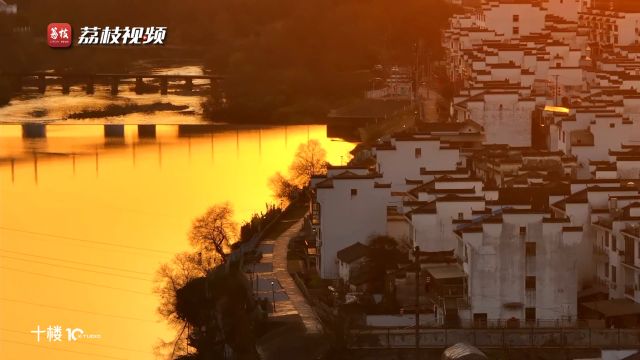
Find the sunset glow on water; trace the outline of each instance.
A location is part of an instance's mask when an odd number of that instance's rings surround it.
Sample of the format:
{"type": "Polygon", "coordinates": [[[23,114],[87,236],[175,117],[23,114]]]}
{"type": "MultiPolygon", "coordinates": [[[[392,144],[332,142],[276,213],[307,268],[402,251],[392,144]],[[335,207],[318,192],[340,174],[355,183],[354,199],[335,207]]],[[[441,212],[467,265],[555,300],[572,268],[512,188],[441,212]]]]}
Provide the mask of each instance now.
{"type": "Polygon", "coordinates": [[[297,126],[223,131],[196,137],[177,137],[177,126],[158,126],[156,140],[138,140],[136,126],[127,126],[122,145],[105,145],[102,126],[53,125],[47,127],[47,138],[39,140],[22,139],[20,126],[0,126],[0,211],[0,330],[7,342],[2,343],[3,359],[43,358],[55,359],[117,358],[122,359],[153,359],[153,347],[159,338],[170,341],[176,335],[156,314],[158,299],[152,292],[154,272],[160,264],[169,260],[177,253],[189,249],[187,234],[192,220],[214,203],[231,202],[239,223],[274,201],[267,180],[277,171],[286,172],[298,145],[310,139],[318,139],[327,150],[329,162],[338,163],[346,160],[353,144],[326,138],[326,126],[297,126]],[[43,335],[38,345],[34,331],[50,326],[61,325],[64,341],[49,343],[43,335]],[[65,328],[82,328],[86,333],[99,334],[101,339],[67,343],[65,328]]]}

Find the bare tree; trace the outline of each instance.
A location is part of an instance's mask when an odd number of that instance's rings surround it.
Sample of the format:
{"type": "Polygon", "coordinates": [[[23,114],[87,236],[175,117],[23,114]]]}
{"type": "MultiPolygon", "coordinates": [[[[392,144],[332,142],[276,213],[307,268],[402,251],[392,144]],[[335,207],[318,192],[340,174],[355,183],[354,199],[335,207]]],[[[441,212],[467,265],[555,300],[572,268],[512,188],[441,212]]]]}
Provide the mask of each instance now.
{"type": "Polygon", "coordinates": [[[226,262],[227,251],[230,243],[236,240],[238,235],[238,225],[233,219],[233,208],[227,203],[210,207],[202,216],[197,218],[193,223],[189,238],[191,244],[204,256],[208,256],[208,254],[217,254],[220,258],[222,263],[226,262]]]}
{"type": "Polygon", "coordinates": [[[176,303],[176,292],[190,280],[206,275],[207,271],[214,264],[206,264],[198,253],[185,252],[177,254],[169,263],[162,264],[157,270],[156,275],[154,292],[159,295],[160,301],[158,308],[158,313],[172,325],[176,326],[180,326],[184,323],[177,316],[175,307],[176,303]]]}
{"type": "Polygon", "coordinates": [[[323,148],[318,140],[313,139],[305,144],[300,144],[295,154],[294,159],[289,169],[290,170],[291,182],[301,188],[307,185],[311,177],[315,175],[324,174],[326,171],[326,150],[323,148]]]}
{"type": "Polygon", "coordinates": [[[273,192],[275,198],[286,202],[290,202],[295,199],[298,194],[300,190],[299,188],[283,175],[279,172],[278,172],[269,179],[269,186],[273,192]]]}

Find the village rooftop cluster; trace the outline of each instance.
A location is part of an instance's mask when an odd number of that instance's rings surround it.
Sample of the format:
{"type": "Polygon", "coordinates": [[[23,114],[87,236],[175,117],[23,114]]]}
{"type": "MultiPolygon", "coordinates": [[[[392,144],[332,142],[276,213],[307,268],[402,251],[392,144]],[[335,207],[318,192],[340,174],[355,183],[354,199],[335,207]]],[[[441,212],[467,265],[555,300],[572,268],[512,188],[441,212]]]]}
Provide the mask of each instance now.
{"type": "Polygon", "coordinates": [[[454,15],[442,36],[447,74],[455,89],[448,122],[421,122],[418,130],[384,137],[371,146],[358,146],[349,165],[329,166],[327,175],[312,178],[312,222],[315,236],[306,249],[322,278],[336,280],[354,302],[363,294],[373,291],[374,303],[392,297],[398,308],[394,326],[411,326],[413,320],[402,316],[415,311],[415,281],[419,277],[421,325],[453,327],[512,326],[555,326],[638,327],[640,317],[640,1],[530,0],[457,1],[466,8],[464,14],[454,15]],[[370,274],[366,262],[371,237],[387,235],[408,246],[386,271],[384,290],[368,289],[370,274]]]}

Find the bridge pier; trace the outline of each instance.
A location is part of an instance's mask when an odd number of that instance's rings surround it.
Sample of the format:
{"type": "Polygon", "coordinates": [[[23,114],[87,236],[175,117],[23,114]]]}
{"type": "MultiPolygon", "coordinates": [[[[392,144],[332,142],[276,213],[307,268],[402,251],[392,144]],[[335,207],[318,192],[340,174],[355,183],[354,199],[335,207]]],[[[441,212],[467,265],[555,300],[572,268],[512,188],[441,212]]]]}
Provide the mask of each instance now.
{"type": "Polygon", "coordinates": [[[201,136],[201,135],[214,133],[217,129],[217,125],[209,124],[204,125],[202,124],[178,124],[178,137],[184,137],[201,136]]]}
{"type": "Polygon", "coordinates": [[[46,77],[43,75],[39,75],[38,78],[38,89],[40,93],[44,94],[46,90],[46,77]]]}
{"type": "Polygon", "coordinates": [[[70,93],[70,89],[71,81],[68,79],[64,77],[60,80],[62,80],[62,93],[65,94],[65,95],[70,93]]]}
{"type": "Polygon", "coordinates": [[[87,95],[91,95],[94,94],[95,90],[95,86],[94,82],[95,82],[93,77],[91,77],[87,80],[86,89],[85,88],[86,92],[87,95]]]}
{"type": "Polygon", "coordinates": [[[167,95],[168,91],[168,80],[166,77],[162,77],[164,78],[161,78],[160,91],[161,95],[167,95]]]}
{"type": "Polygon", "coordinates": [[[190,93],[193,89],[193,79],[191,78],[186,78],[185,81],[185,90],[190,93]]]}
{"type": "Polygon", "coordinates": [[[23,123],[22,126],[22,138],[32,138],[34,139],[39,138],[46,138],[46,125],[42,123],[23,123]]]}
{"type": "Polygon", "coordinates": [[[113,77],[111,83],[111,95],[115,96],[118,95],[119,79],[118,77],[113,77]]]}
{"type": "Polygon", "coordinates": [[[124,138],[125,132],[125,126],[122,124],[105,124],[104,127],[104,137],[107,138],[124,138]]]}
{"type": "Polygon", "coordinates": [[[138,138],[141,139],[155,139],[156,137],[156,125],[154,124],[142,124],[138,125],[138,138]]]}
{"type": "Polygon", "coordinates": [[[136,78],[135,93],[139,95],[143,93],[143,88],[144,84],[143,79],[142,77],[138,77],[136,78]]]}

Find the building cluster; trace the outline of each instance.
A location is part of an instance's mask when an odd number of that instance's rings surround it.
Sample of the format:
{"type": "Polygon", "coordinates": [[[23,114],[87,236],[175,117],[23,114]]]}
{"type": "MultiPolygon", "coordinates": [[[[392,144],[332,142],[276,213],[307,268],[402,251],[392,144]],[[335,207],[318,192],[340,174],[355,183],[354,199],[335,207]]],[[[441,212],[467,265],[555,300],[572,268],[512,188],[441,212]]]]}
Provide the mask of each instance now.
{"type": "Polygon", "coordinates": [[[403,311],[415,311],[416,295],[420,309],[437,325],[574,326],[587,323],[596,326],[640,326],[640,2],[631,0],[487,0],[453,17],[443,35],[448,75],[455,88],[449,123],[421,123],[415,131],[393,135],[360,152],[358,159],[369,156],[366,166],[330,166],[326,175],[312,178],[312,222],[317,242],[309,244],[320,276],[344,284],[350,293],[366,292],[369,243],[374,236],[391,236],[410,250],[408,259],[399,258],[388,270],[385,291],[403,311]]]}

